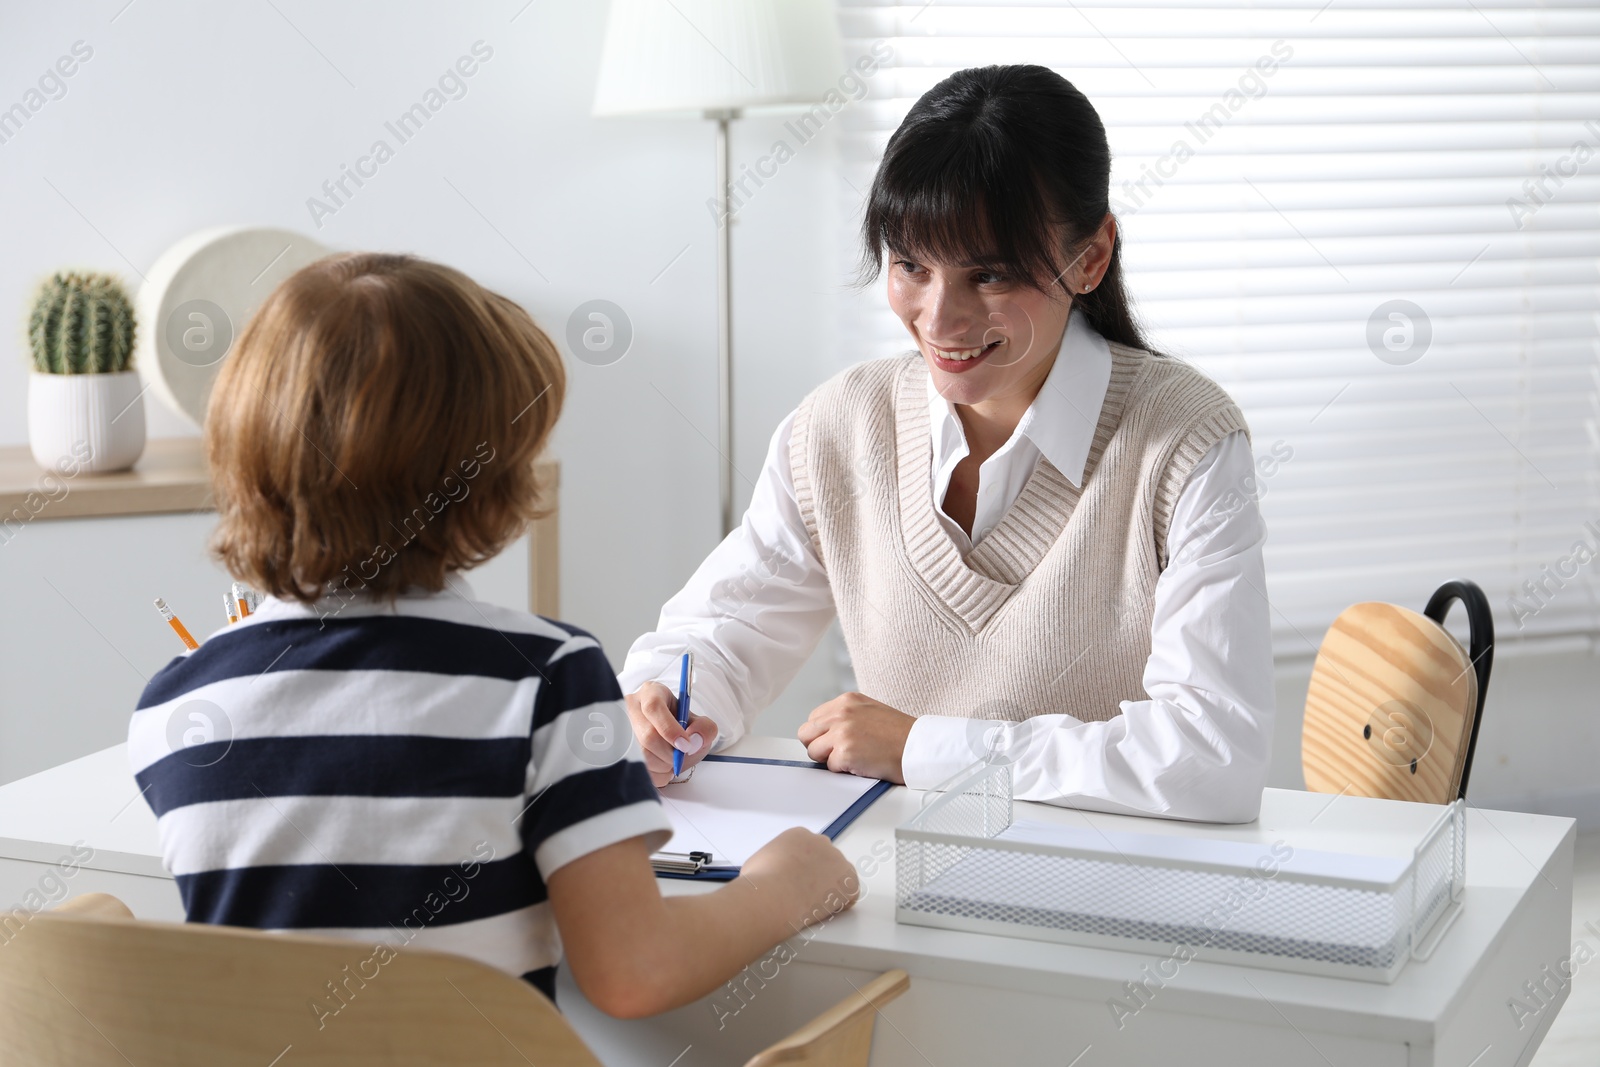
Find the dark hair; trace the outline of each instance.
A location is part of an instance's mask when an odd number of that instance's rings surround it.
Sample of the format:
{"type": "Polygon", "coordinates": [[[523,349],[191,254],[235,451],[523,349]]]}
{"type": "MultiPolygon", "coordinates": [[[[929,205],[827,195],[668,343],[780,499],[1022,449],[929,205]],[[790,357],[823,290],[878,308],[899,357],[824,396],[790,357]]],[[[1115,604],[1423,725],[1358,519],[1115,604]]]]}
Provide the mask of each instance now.
{"type": "MultiPolygon", "coordinates": [[[[1041,290],[1066,283],[1060,279],[1109,212],[1110,151],[1103,125],[1091,102],[1067,80],[1044,65],[999,65],[957,71],[929,90],[915,103],[889,141],[870,190],[862,228],[861,284],[877,278],[884,251],[927,254],[955,262],[982,261],[1041,290]]],[[[1145,350],[1149,348],[1132,312],[1121,269],[1119,229],[1105,276],[1091,292],[1071,294],[1097,332],[1109,340],[1145,350]]]]}

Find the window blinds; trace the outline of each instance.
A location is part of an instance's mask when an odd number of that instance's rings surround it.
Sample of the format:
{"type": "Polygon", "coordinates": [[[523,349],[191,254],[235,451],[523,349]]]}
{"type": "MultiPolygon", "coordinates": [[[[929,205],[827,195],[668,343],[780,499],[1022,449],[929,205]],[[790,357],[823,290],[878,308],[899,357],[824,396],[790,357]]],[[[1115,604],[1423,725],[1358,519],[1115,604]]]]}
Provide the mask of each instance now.
{"type": "MultiPolygon", "coordinates": [[[[1421,610],[1432,590],[1448,578],[1472,578],[1489,594],[1501,643],[1600,635],[1600,147],[1600,11],[1594,3],[1414,3],[1403,9],[1351,0],[1226,7],[1180,3],[841,3],[847,60],[885,41],[894,52],[841,122],[848,249],[855,251],[861,203],[885,141],[917,96],[957,68],[1024,61],[1052,66],[1090,97],[1106,125],[1113,153],[1112,200],[1122,225],[1124,268],[1154,347],[1192,361],[1227,387],[1248,416],[1258,463],[1255,491],[1270,529],[1266,556],[1277,653],[1284,658],[1311,657],[1335,614],[1357,600],[1388,600],[1421,610]]],[[[843,321],[861,359],[906,349],[904,332],[875,291],[847,304],[843,321]]]]}

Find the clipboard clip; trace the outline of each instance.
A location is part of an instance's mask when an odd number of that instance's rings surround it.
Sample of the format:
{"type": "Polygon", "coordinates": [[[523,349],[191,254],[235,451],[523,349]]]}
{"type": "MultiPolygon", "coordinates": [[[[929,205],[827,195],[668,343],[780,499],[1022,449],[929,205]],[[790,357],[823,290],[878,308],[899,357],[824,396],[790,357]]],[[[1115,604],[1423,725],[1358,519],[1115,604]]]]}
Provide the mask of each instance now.
{"type": "Polygon", "coordinates": [[[703,868],[710,866],[713,860],[713,853],[702,851],[692,851],[687,853],[659,852],[650,857],[652,868],[658,872],[695,875],[700,873],[703,868]]]}

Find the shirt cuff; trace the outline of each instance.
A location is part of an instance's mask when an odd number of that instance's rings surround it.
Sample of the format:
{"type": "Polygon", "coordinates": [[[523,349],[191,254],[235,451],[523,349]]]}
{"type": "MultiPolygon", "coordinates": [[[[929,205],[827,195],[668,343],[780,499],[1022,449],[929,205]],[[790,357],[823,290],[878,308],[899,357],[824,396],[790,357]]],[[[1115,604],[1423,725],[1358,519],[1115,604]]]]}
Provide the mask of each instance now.
{"type": "Polygon", "coordinates": [[[617,676],[620,687],[625,695],[631,695],[647,682],[658,681],[676,692],[680,671],[679,663],[681,652],[662,659],[654,654],[630,655],[617,676]]]}
{"type": "Polygon", "coordinates": [[[902,756],[902,774],[907,787],[915,789],[931,789],[943,783],[957,773],[976,764],[983,756],[983,728],[993,723],[948,716],[925,715],[916,719],[908,736],[902,756]]]}

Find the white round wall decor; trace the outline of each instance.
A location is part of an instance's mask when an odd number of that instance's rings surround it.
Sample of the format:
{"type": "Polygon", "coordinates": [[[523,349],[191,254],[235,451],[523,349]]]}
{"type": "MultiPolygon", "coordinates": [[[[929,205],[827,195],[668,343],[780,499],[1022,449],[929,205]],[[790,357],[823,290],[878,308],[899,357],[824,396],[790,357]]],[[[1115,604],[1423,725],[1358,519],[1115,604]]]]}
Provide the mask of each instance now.
{"type": "Polygon", "coordinates": [[[136,300],[139,328],[134,362],[142,378],[165,403],[197,427],[202,423],[212,384],[247,321],[278,283],[301,267],[329,253],[328,249],[302,234],[282,229],[237,226],[206,229],[180,240],[161,255],[147,273],[136,300]]]}

